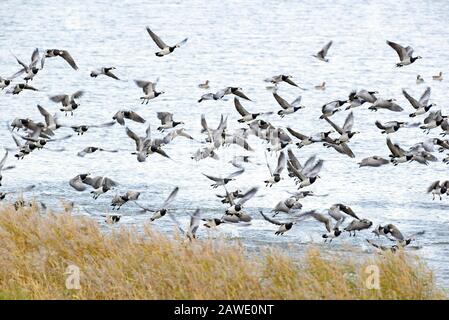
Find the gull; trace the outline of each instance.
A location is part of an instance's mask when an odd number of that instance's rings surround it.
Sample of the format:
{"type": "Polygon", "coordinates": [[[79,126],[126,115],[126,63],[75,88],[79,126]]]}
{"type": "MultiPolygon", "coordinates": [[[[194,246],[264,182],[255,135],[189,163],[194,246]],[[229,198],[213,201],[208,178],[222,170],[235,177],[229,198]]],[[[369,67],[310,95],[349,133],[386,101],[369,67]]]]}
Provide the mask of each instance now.
{"type": "Polygon", "coordinates": [[[33,80],[33,79],[40,69],[41,70],[43,67],[43,61],[45,60],[41,60],[41,68],[36,67],[36,66],[40,59],[38,47],[33,52],[31,56],[31,63],[28,65],[24,63],[15,56],[14,56],[17,61],[23,68],[14,74],[11,78],[15,78],[23,73],[25,73],[24,81],[25,80],[27,84],[29,80],[33,80]]]}
{"type": "Polygon", "coordinates": [[[296,83],[291,80],[293,76],[289,75],[285,75],[281,74],[282,75],[277,75],[270,78],[267,78],[263,81],[268,82],[269,82],[275,85],[276,87],[279,83],[284,82],[285,82],[291,85],[299,88],[303,90],[307,90],[306,89],[299,87],[296,83]]]}
{"type": "Polygon", "coordinates": [[[421,75],[417,75],[416,80],[416,84],[420,84],[425,82],[422,76],[421,75]]]}
{"type": "Polygon", "coordinates": [[[121,110],[114,114],[114,115],[112,119],[117,121],[120,125],[125,125],[125,119],[127,119],[140,123],[144,123],[147,121],[144,119],[139,115],[135,112],[130,110],[121,110]]]}
{"type": "Polygon", "coordinates": [[[84,149],[76,154],[78,155],[76,156],[83,157],[87,154],[90,154],[98,151],[105,152],[115,153],[119,151],[117,150],[111,150],[105,149],[98,147],[89,146],[89,147],[84,148],[84,149]]]}
{"type": "Polygon", "coordinates": [[[418,101],[408,94],[406,90],[404,88],[402,91],[403,94],[413,107],[416,111],[410,114],[409,116],[411,117],[415,117],[415,116],[424,114],[428,111],[429,111],[431,107],[435,105],[436,104],[430,104],[428,103],[430,98],[431,91],[431,87],[427,87],[427,88],[424,92],[421,97],[418,101]]]}
{"type": "Polygon", "coordinates": [[[235,107],[238,112],[238,113],[243,117],[237,121],[240,123],[248,122],[254,120],[259,116],[262,115],[268,115],[272,114],[272,112],[262,113],[249,113],[242,105],[237,97],[234,98],[234,103],[235,107]]]}
{"type": "Polygon", "coordinates": [[[329,62],[329,59],[326,58],[327,53],[333,42],[334,41],[329,41],[317,54],[313,55],[311,55],[319,60],[326,62],[329,62]]]}
{"type": "Polygon", "coordinates": [[[400,67],[412,64],[414,62],[418,59],[419,59],[423,58],[420,56],[412,57],[413,52],[413,48],[409,46],[405,47],[405,48],[402,46],[398,44],[387,40],[386,43],[395,50],[399,57],[400,61],[400,62],[395,65],[398,67],[400,67]]]}
{"type": "Polygon", "coordinates": [[[84,92],[85,91],[79,90],[72,94],[73,95],[64,94],[52,96],[51,95],[50,100],[57,103],[61,103],[63,107],[59,110],[65,112],[65,116],[70,111],[72,116],[73,115],[73,111],[79,107],[79,103],[78,103],[74,100],[77,99],[83,96],[84,92]]]}
{"type": "Polygon", "coordinates": [[[165,93],[164,91],[158,92],[156,90],[156,86],[158,82],[159,78],[155,80],[157,81],[153,82],[142,80],[134,80],[135,84],[139,87],[141,88],[145,95],[139,98],[142,100],[142,105],[146,100],[146,104],[148,104],[150,100],[155,98],[159,96],[160,95],[165,93]]]}
{"type": "Polygon", "coordinates": [[[278,93],[273,93],[273,96],[282,108],[277,114],[282,118],[286,115],[291,114],[297,111],[298,110],[305,108],[305,106],[301,105],[300,105],[302,97],[300,96],[290,103],[289,103],[284,99],[277,94],[278,93]]]}
{"type": "Polygon", "coordinates": [[[318,118],[322,119],[325,117],[329,117],[340,110],[339,108],[349,101],[341,100],[336,100],[325,104],[322,107],[322,115],[318,118]]]}
{"type": "Polygon", "coordinates": [[[323,90],[323,92],[326,88],[326,82],[323,81],[321,84],[315,86],[314,88],[317,90],[323,90]]]}
{"type": "Polygon", "coordinates": [[[367,166],[372,167],[379,167],[386,164],[390,163],[390,161],[379,156],[375,156],[368,157],[361,160],[362,161],[358,163],[359,165],[359,167],[363,167],[367,166]]]}
{"type": "Polygon", "coordinates": [[[91,71],[90,76],[95,78],[99,76],[100,75],[104,75],[112,78],[116,80],[121,80],[110,71],[116,69],[115,67],[102,67],[102,68],[95,70],[91,71]]]}
{"type": "Polygon", "coordinates": [[[123,205],[129,201],[134,201],[138,200],[139,196],[140,196],[140,192],[134,191],[127,191],[126,193],[122,195],[115,195],[111,202],[112,210],[119,210],[123,205]]]}
{"type": "Polygon", "coordinates": [[[45,50],[45,58],[60,57],[64,59],[74,70],[75,70],[79,69],[74,60],[70,54],[67,50],[53,49],[49,49],[45,50]]]}
{"type": "Polygon", "coordinates": [[[11,80],[9,79],[5,79],[0,76],[0,89],[4,90],[7,87],[11,84],[11,80]]]}
{"type": "Polygon", "coordinates": [[[2,186],[2,178],[3,178],[1,173],[3,172],[1,171],[9,170],[14,168],[14,166],[11,166],[5,167],[5,165],[8,155],[8,150],[6,150],[5,154],[1,161],[0,162],[0,186],[2,186]]]}
{"type": "Polygon", "coordinates": [[[315,156],[311,156],[305,163],[303,168],[299,163],[299,161],[296,163],[290,159],[287,162],[287,167],[290,174],[295,180],[295,182],[298,186],[299,189],[309,186],[315,182],[319,176],[318,174],[321,169],[323,165],[323,160],[319,160],[315,162],[316,158],[315,156]]]}
{"type": "Polygon", "coordinates": [[[356,231],[360,231],[365,229],[369,229],[372,225],[372,222],[366,219],[363,219],[359,220],[353,220],[348,226],[343,229],[348,232],[351,237],[351,233],[354,237],[356,235],[356,231]]]}
{"type": "Polygon", "coordinates": [[[337,221],[335,225],[333,225],[331,218],[313,210],[302,214],[297,217],[302,218],[307,218],[311,217],[325,225],[327,232],[327,233],[322,235],[322,238],[326,239],[325,240],[325,242],[329,241],[330,243],[335,238],[341,235],[342,231],[338,229],[344,219],[336,219],[337,221]]]}
{"type": "Polygon", "coordinates": [[[234,178],[244,173],[245,170],[244,169],[240,169],[240,170],[234,172],[224,178],[207,175],[203,173],[202,174],[206,177],[214,182],[211,186],[211,187],[216,188],[219,186],[223,186],[232,181],[236,179],[234,178]]]}
{"type": "Polygon", "coordinates": [[[158,128],[159,131],[163,131],[166,129],[170,129],[176,127],[176,126],[184,124],[184,122],[181,122],[173,121],[173,114],[168,112],[157,112],[157,116],[158,118],[161,122],[161,126],[159,127],[158,128]]]}
{"type": "Polygon", "coordinates": [[[354,135],[359,133],[361,132],[355,131],[356,132],[351,131],[354,123],[354,117],[353,112],[350,112],[346,118],[343,127],[340,127],[333,122],[327,117],[324,117],[324,120],[328,122],[340,135],[340,137],[335,140],[335,143],[338,144],[344,143],[349,141],[354,135]]]}
{"type": "Polygon", "coordinates": [[[142,212],[153,212],[153,216],[149,220],[154,221],[161,218],[166,214],[168,210],[167,208],[171,202],[175,199],[179,190],[179,187],[175,187],[161,206],[157,209],[156,210],[150,209],[146,207],[141,206],[139,203],[135,202],[142,210],[142,212]]]}
{"type": "Polygon", "coordinates": [[[264,181],[266,185],[266,187],[272,187],[274,183],[275,184],[279,182],[282,178],[281,179],[281,174],[283,170],[285,167],[286,158],[285,154],[282,150],[279,156],[276,169],[273,171],[269,163],[267,158],[267,154],[265,152],[266,163],[270,173],[270,177],[269,179],[264,181]]]}
{"type": "Polygon", "coordinates": [[[147,25],[146,29],[152,39],[161,50],[161,51],[155,53],[156,56],[161,57],[167,55],[171,53],[177,48],[181,47],[183,45],[187,42],[188,38],[186,38],[173,46],[169,46],[163,42],[159,36],[157,36],[147,25]]]}
{"type": "Polygon", "coordinates": [[[440,71],[438,75],[436,75],[432,76],[433,81],[434,80],[441,81],[443,80],[443,73],[440,71]]]}
{"type": "Polygon", "coordinates": [[[435,200],[435,195],[438,195],[441,201],[442,199],[442,194],[447,194],[448,192],[449,185],[449,181],[440,182],[438,179],[437,181],[433,182],[427,189],[427,193],[432,193],[433,198],[431,199],[434,200],[435,200]]]}
{"type": "Polygon", "coordinates": [[[403,108],[398,105],[399,104],[394,103],[394,99],[388,99],[378,98],[368,109],[372,111],[378,111],[378,109],[386,109],[395,112],[399,112],[403,111],[403,108]]]}
{"type": "Polygon", "coordinates": [[[275,217],[279,212],[289,213],[293,210],[300,209],[302,208],[302,205],[295,196],[292,196],[277,203],[275,207],[271,210],[274,212],[273,217],[275,217]]]}
{"type": "Polygon", "coordinates": [[[207,80],[203,83],[198,84],[198,87],[202,89],[208,89],[210,88],[209,84],[210,82],[211,81],[207,80]]]}

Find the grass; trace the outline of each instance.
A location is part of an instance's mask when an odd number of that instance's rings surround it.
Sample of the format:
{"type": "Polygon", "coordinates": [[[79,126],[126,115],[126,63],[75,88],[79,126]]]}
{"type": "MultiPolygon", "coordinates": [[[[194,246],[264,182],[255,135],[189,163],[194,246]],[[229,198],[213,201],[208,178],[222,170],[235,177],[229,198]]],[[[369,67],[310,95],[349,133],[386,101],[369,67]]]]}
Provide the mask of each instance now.
{"type": "Polygon", "coordinates": [[[102,232],[97,223],[86,217],[77,217],[66,213],[41,215],[33,208],[23,208],[16,212],[12,206],[2,206],[0,210],[0,299],[445,299],[445,294],[436,286],[433,274],[418,257],[401,252],[397,253],[374,254],[361,261],[343,257],[324,257],[316,247],[310,247],[304,257],[297,260],[277,251],[265,249],[259,254],[248,253],[243,246],[219,240],[202,239],[190,242],[180,236],[173,239],[153,231],[147,225],[140,234],[130,228],[121,228],[109,233],[102,232]],[[80,289],[66,289],[67,268],[71,264],[80,269],[80,289]],[[369,289],[366,285],[367,276],[366,266],[378,266],[380,273],[380,289],[369,289]]]}

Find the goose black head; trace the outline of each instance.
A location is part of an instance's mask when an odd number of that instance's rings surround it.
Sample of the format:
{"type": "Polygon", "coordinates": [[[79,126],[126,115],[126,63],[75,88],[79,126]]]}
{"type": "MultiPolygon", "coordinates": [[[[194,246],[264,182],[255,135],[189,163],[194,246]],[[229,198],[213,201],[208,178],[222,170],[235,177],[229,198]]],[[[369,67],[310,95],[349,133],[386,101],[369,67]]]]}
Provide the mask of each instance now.
{"type": "Polygon", "coordinates": [[[288,222],[290,223],[286,223],[285,226],[286,230],[290,230],[292,228],[293,224],[292,222],[288,222]]]}
{"type": "Polygon", "coordinates": [[[4,80],[5,85],[8,86],[11,82],[11,80],[4,80]]]}
{"type": "Polygon", "coordinates": [[[236,205],[235,206],[235,211],[240,211],[242,208],[243,207],[239,204],[238,204],[236,205]]]}
{"type": "Polygon", "coordinates": [[[281,179],[280,175],[279,174],[275,174],[273,175],[273,179],[275,182],[279,182],[281,179]]]}

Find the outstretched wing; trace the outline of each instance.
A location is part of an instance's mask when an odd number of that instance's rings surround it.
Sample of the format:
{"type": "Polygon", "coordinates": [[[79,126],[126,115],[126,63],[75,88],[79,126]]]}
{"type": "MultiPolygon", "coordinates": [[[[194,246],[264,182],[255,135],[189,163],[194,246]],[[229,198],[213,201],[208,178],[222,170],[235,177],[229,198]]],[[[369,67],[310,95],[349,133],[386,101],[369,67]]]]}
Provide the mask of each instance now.
{"type": "Polygon", "coordinates": [[[149,34],[153,40],[157,45],[160,49],[164,49],[164,48],[168,47],[161,39],[160,37],[155,34],[155,33],[151,31],[151,30],[147,25],[146,29],[149,34]]]}

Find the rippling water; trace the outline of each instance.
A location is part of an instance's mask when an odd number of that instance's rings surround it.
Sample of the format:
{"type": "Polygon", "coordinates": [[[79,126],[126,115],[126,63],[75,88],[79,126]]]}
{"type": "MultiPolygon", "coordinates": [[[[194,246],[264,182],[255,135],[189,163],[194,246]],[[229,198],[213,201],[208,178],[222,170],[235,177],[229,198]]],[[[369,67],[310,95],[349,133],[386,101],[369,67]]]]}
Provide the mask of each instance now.
{"type": "MultiPolygon", "coordinates": [[[[204,92],[196,85],[209,78],[213,92],[230,85],[240,86],[254,102],[241,102],[251,111],[278,110],[277,104],[265,87],[264,78],[280,73],[293,74],[295,81],[310,89],[303,92],[284,84],[278,93],[289,101],[301,94],[306,108],[281,120],[276,114],[265,118],[275,125],[292,127],[307,135],[328,129],[327,123],[318,119],[323,103],[346,97],[351,90],[365,88],[379,91],[382,98],[394,97],[405,110],[402,114],[383,111],[372,113],[365,107],[355,109],[355,130],[362,131],[349,143],[357,158],[351,159],[316,144],[294,151],[302,162],[315,153],[325,161],[320,180],[309,189],[329,196],[302,200],[305,209],[324,209],[337,202],[349,204],[358,215],[379,223],[394,223],[406,234],[421,230],[427,231],[417,244],[422,247],[418,252],[434,269],[441,284],[449,286],[449,213],[449,197],[436,202],[424,191],[433,180],[447,179],[447,166],[440,162],[424,166],[414,163],[376,168],[358,168],[357,162],[370,155],[388,156],[385,138],[374,125],[374,121],[407,120],[412,108],[400,93],[406,87],[413,96],[420,96],[427,85],[432,87],[431,101],[446,112],[447,81],[432,81],[431,75],[448,71],[448,53],[449,3],[445,1],[367,1],[340,1],[331,4],[327,1],[149,1],[125,0],[119,2],[101,1],[13,1],[3,1],[0,13],[0,76],[7,77],[19,69],[10,51],[25,61],[35,47],[68,49],[81,69],[75,72],[60,58],[47,59],[45,68],[31,83],[41,91],[0,96],[0,119],[2,123],[19,116],[41,120],[35,104],[40,104],[52,112],[58,112],[59,106],[49,101],[48,96],[83,89],[86,93],[73,117],[60,114],[61,122],[68,124],[92,124],[110,121],[113,114],[121,108],[133,109],[150,122],[156,137],[157,111],[173,111],[176,120],[184,121],[186,130],[199,140],[205,138],[200,133],[200,114],[205,113],[210,126],[217,127],[221,114],[229,115],[229,128],[238,128],[238,116],[231,100],[197,104],[197,100],[204,92]],[[423,59],[401,69],[395,68],[396,53],[384,43],[386,39],[412,46],[423,59]],[[162,59],[155,56],[156,47],[144,30],[147,24],[168,43],[173,44],[189,36],[188,44],[162,59]],[[140,91],[131,79],[152,79],[161,78],[157,88],[167,93],[145,105],[139,103],[140,91]],[[115,66],[117,76],[127,81],[116,81],[107,77],[89,78],[89,71],[102,66],[115,66]],[[330,64],[323,63],[311,57],[329,40],[335,41],[329,52],[330,64]],[[313,87],[323,81],[327,83],[326,91],[317,91],[313,87]],[[416,85],[415,79],[418,73],[425,78],[426,84],[416,85]]],[[[76,136],[71,140],[52,143],[52,147],[66,147],[65,152],[37,151],[19,162],[10,157],[8,164],[14,163],[17,169],[4,172],[2,191],[14,190],[32,183],[37,186],[27,197],[34,197],[51,206],[59,206],[59,199],[74,200],[78,206],[99,212],[108,210],[113,191],[94,201],[87,192],[78,193],[69,187],[68,180],[79,173],[88,172],[109,177],[121,183],[117,191],[141,190],[140,203],[150,206],[160,205],[174,186],[180,186],[180,192],[171,207],[183,223],[187,223],[187,213],[200,206],[205,216],[220,216],[225,209],[201,172],[217,175],[231,173],[235,169],[227,162],[236,154],[243,154],[237,146],[220,150],[221,162],[210,159],[196,162],[189,158],[202,144],[179,138],[165,148],[173,161],[152,154],[145,163],[138,163],[132,154],[135,143],[126,136],[124,127],[116,126],[106,129],[91,128],[84,136],[76,136]],[[121,149],[118,154],[96,153],[79,159],[75,154],[89,145],[121,149]]],[[[307,243],[314,242],[329,250],[341,250],[354,243],[364,251],[372,250],[365,245],[364,238],[372,235],[367,231],[354,239],[344,235],[329,245],[321,245],[322,226],[313,221],[306,221],[282,237],[273,236],[276,227],[259,219],[258,210],[271,208],[295,189],[294,181],[286,179],[269,190],[262,184],[268,174],[263,155],[265,146],[254,136],[248,141],[256,150],[253,155],[260,162],[247,166],[247,171],[230,186],[245,189],[255,185],[260,187],[258,195],[247,203],[247,210],[255,219],[250,227],[224,226],[215,232],[237,239],[252,248],[268,245],[289,247],[293,253],[300,252],[307,243]]],[[[405,147],[438,135],[438,129],[427,136],[417,128],[400,129],[391,139],[405,147]]],[[[124,216],[119,225],[142,225],[149,217],[137,214],[137,208],[131,203],[120,210],[124,216]]],[[[15,145],[3,123],[0,128],[0,146],[15,145]]],[[[174,224],[166,217],[153,224],[155,229],[171,232],[174,224]]],[[[127,122],[133,130],[143,136],[146,125],[127,122]]],[[[343,124],[347,111],[331,118],[338,124],[343,124]]],[[[57,134],[61,136],[72,131],[63,127],[57,134]]],[[[207,233],[200,228],[200,237],[207,233]]]]}

